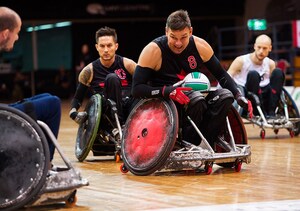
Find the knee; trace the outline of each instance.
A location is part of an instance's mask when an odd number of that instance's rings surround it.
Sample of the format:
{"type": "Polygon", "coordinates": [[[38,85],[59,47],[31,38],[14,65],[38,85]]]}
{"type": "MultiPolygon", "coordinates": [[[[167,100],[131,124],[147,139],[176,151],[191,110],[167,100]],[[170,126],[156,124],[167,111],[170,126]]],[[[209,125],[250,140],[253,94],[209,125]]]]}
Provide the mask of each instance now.
{"type": "Polygon", "coordinates": [[[188,98],[189,96],[190,101],[188,105],[188,107],[187,112],[190,113],[197,112],[202,112],[206,110],[207,108],[207,106],[205,98],[201,92],[195,91],[191,91],[187,93],[188,98]]]}
{"type": "Polygon", "coordinates": [[[259,83],[260,81],[260,76],[258,72],[253,70],[250,70],[247,76],[247,81],[249,81],[259,83]]]}
{"type": "Polygon", "coordinates": [[[106,84],[107,82],[110,83],[115,82],[113,83],[118,82],[120,81],[118,76],[116,76],[118,75],[114,73],[110,73],[106,76],[105,80],[106,84]]]}
{"type": "Polygon", "coordinates": [[[59,111],[60,114],[61,112],[61,101],[59,97],[52,95],[47,97],[49,97],[49,105],[57,111],[59,111]]]}
{"type": "Polygon", "coordinates": [[[272,76],[270,77],[272,77],[276,80],[283,80],[285,78],[285,74],[284,73],[281,69],[277,68],[275,68],[272,73],[272,76]]]}
{"type": "Polygon", "coordinates": [[[218,105],[218,106],[222,104],[225,105],[230,105],[232,104],[234,100],[234,96],[233,96],[232,92],[231,92],[227,89],[217,89],[216,91],[209,93],[209,94],[206,98],[209,105],[218,105]]]}

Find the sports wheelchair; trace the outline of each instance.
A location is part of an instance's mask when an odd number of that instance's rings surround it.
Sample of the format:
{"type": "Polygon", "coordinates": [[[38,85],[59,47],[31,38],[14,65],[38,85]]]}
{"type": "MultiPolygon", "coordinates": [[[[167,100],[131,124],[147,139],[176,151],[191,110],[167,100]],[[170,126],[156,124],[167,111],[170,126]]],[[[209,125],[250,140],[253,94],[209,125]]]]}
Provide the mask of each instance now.
{"type": "Polygon", "coordinates": [[[117,113],[116,103],[109,99],[105,100],[108,106],[107,110],[103,112],[102,99],[101,94],[93,94],[90,98],[86,105],[84,110],[87,114],[86,120],[82,123],[79,126],[77,133],[75,149],[75,155],[77,159],[81,162],[85,160],[91,150],[92,150],[94,156],[114,156],[116,162],[119,162],[121,158],[120,154],[121,150],[121,146],[122,130],[117,113]],[[115,119],[110,118],[111,111],[115,119]]]}
{"type": "Polygon", "coordinates": [[[80,173],[74,169],[70,161],[66,158],[58,144],[55,137],[49,127],[42,121],[35,121],[26,114],[14,108],[4,104],[0,104],[0,134],[0,201],[0,209],[9,210],[15,210],[24,207],[52,204],[58,202],[64,201],[68,207],[75,205],[77,199],[76,194],[77,188],[88,185],[88,181],[80,176],[80,173]],[[66,166],[49,171],[50,167],[50,159],[49,148],[46,136],[51,139],[66,166]]]}
{"type": "Polygon", "coordinates": [[[245,124],[253,124],[258,126],[261,128],[260,135],[261,138],[264,139],[266,135],[266,128],[272,129],[276,135],[277,133],[278,135],[279,129],[286,129],[289,131],[290,137],[298,136],[300,132],[300,118],[298,109],[294,101],[291,96],[285,88],[283,88],[278,105],[275,111],[275,117],[270,118],[266,116],[261,107],[261,103],[257,95],[249,92],[248,97],[251,102],[256,109],[256,114],[251,119],[244,116],[242,112],[243,112],[241,108],[237,105],[236,107],[241,116],[246,119],[245,124]]]}
{"type": "Polygon", "coordinates": [[[223,167],[233,168],[239,173],[243,162],[247,163],[251,163],[251,149],[247,142],[247,135],[242,120],[233,105],[227,117],[226,123],[222,129],[223,136],[213,148],[211,146],[194,123],[188,116],[188,118],[199,135],[199,137],[194,137],[202,139],[201,144],[197,146],[185,141],[181,139],[181,129],[179,126],[179,119],[177,109],[173,101],[159,98],[153,98],[151,99],[142,99],[137,103],[127,119],[124,129],[121,148],[123,163],[120,167],[121,173],[126,173],[129,171],[134,174],[142,176],[160,172],[188,170],[201,170],[208,174],[212,173],[213,164],[217,164],[223,167]]]}

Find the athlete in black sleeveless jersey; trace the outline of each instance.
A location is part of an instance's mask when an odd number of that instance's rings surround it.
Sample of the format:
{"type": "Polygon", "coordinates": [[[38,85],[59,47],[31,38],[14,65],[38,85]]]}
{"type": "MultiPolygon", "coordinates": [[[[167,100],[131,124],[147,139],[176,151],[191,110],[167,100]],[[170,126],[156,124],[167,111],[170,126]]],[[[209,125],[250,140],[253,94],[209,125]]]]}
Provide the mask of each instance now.
{"type": "MultiPolygon", "coordinates": [[[[252,106],[248,106],[248,100],[245,99],[238,90],[236,85],[232,79],[223,68],[214,54],[213,50],[209,44],[204,40],[196,36],[192,35],[193,28],[187,11],[183,10],[179,10],[172,13],[167,19],[165,35],[157,38],[148,44],[142,51],[139,58],[137,67],[133,77],[133,87],[132,92],[134,97],[138,98],[143,97],[159,97],[170,98],[176,102],[179,112],[184,112],[191,117],[206,138],[211,144],[218,137],[221,126],[225,124],[226,117],[235,97],[240,105],[251,113],[252,106]],[[205,97],[198,91],[191,91],[184,87],[175,87],[172,85],[183,79],[189,72],[202,72],[200,67],[203,63],[206,67],[219,82],[222,88],[210,93],[205,97]]],[[[192,143],[199,144],[201,140],[187,119],[183,119],[183,139],[192,143]]]]}
{"type": "MultiPolygon", "coordinates": [[[[129,112],[133,99],[130,95],[132,80],[132,76],[136,67],[136,63],[130,59],[116,54],[118,47],[117,34],[114,28],[102,27],[96,33],[96,45],[95,45],[100,57],[83,68],[79,75],[79,83],[71,105],[70,117],[78,123],[85,119],[85,112],[77,112],[81,105],[85,95],[89,87],[91,88],[93,93],[100,93],[104,99],[110,99],[114,101],[118,110],[119,122],[124,123],[129,112]]],[[[105,100],[104,101],[104,107],[105,106],[105,100]]]]}

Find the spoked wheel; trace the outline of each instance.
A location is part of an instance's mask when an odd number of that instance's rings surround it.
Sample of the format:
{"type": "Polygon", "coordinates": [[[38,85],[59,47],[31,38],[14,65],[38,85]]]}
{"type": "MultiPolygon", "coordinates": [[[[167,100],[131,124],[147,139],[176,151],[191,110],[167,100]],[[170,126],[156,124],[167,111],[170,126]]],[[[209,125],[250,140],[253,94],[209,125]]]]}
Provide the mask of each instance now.
{"type": "Polygon", "coordinates": [[[85,108],[85,112],[87,112],[88,116],[86,121],[79,125],[79,126],[76,139],[75,150],[75,154],[78,161],[82,162],[88,155],[92,147],[97,136],[98,131],[101,117],[101,108],[102,110],[101,96],[98,94],[94,94],[90,99],[85,108]]]}
{"type": "MultiPolygon", "coordinates": [[[[291,119],[296,118],[294,119],[299,119],[300,117],[298,108],[296,104],[291,96],[285,88],[283,88],[284,97],[287,104],[287,108],[289,117],[291,119]]],[[[295,121],[294,126],[292,130],[293,130],[293,136],[298,136],[300,132],[300,121],[295,121]]],[[[278,114],[284,116],[284,107],[282,102],[280,99],[278,109],[278,114]]],[[[289,131],[290,133],[290,130],[289,131]]]]}
{"type": "Polygon", "coordinates": [[[155,98],[153,99],[144,99],[140,101],[137,104],[130,114],[126,122],[123,137],[121,151],[122,149],[122,158],[127,168],[135,175],[148,175],[163,167],[175,144],[178,131],[178,117],[177,110],[173,101],[155,98]]]}
{"type": "Polygon", "coordinates": [[[0,155],[0,209],[9,210],[16,210],[26,205],[35,198],[44,186],[49,167],[50,161],[49,146],[45,134],[36,122],[24,113],[16,109],[6,105],[0,104],[0,155]]]}
{"type": "MultiPolygon", "coordinates": [[[[247,144],[248,142],[246,130],[244,126],[244,124],[239,114],[236,109],[232,106],[230,110],[229,109],[228,117],[234,140],[234,143],[237,144],[247,144]]],[[[229,143],[231,138],[228,132],[229,129],[225,124],[223,129],[222,129],[224,136],[225,140],[229,143]]],[[[234,167],[235,163],[234,162],[230,162],[228,163],[219,163],[218,165],[222,166],[223,167],[230,168],[234,167]]],[[[216,152],[227,152],[221,147],[217,146],[216,148],[216,152]]]]}

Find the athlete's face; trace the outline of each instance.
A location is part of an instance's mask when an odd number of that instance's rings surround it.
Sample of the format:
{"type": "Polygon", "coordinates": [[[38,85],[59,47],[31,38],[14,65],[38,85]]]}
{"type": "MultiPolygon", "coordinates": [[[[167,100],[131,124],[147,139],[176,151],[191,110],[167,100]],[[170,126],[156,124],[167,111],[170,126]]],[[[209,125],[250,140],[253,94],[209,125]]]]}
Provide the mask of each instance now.
{"type": "Polygon", "coordinates": [[[22,24],[20,19],[17,19],[17,27],[11,31],[8,29],[6,29],[0,32],[0,51],[11,51],[13,49],[14,45],[14,44],[19,38],[19,33],[21,29],[21,26],[22,24]]]}
{"type": "Polygon", "coordinates": [[[95,45],[101,59],[105,61],[111,60],[114,59],[116,51],[117,51],[118,47],[118,43],[115,42],[112,36],[103,36],[98,38],[98,43],[95,45]]]}
{"type": "Polygon", "coordinates": [[[171,30],[170,28],[166,28],[166,35],[168,39],[168,45],[172,52],[176,54],[180,54],[187,46],[189,43],[189,39],[192,34],[192,27],[187,27],[182,30],[171,30]]]}
{"type": "Polygon", "coordinates": [[[266,57],[268,56],[272,48],[270,44],[262,42],[257,42],[259,43],[255,43],[254,47],[255,53],[256,58],[261,61],[266,57]]]}

